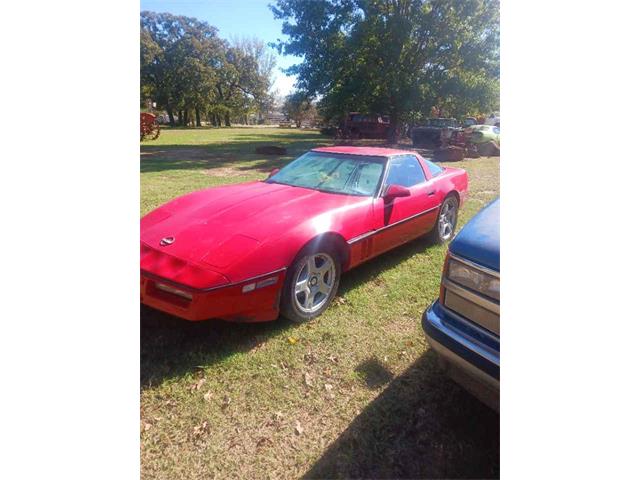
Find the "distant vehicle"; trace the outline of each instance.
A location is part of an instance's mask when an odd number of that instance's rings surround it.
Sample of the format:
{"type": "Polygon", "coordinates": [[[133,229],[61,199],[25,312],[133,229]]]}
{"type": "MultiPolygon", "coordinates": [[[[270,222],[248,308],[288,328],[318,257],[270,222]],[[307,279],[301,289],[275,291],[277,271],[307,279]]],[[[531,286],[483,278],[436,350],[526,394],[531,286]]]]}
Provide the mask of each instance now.
{"type": "Polygon", "coordinates": [[[479,155],[486,156],[496,156],[500,154],[500,130],[498,127],[489,125],[474,125],[465,130],[465,136],[469,143],[471,148],[475,149],[479,155]]]}
{"type": "Polygon", "coordinates": [[[486,119],[484,123],[487,125],[495,126],[499,127],[500,125],[500,114],[497,112],[492,112],[486,119]]]}
{"type": "Polygon", "coordinates": [[[313,149],[263,180],[205,189],[177,198],[145,215],[140,222],[141,303],[194,322],[212,318],[243,322],[273,321],[281,314],[295,322],[308,321],[322,314],[334,298],[343,272],[420,236],[428,235],[434,243],[446,243],[453,237],[459,208],[467,197],[468,175],[463,169],[439,166],[411,151],[365,147],[334,146],[313,149]]]}
{"type": "Polygon", "coordinates": [[[170,119],[168,114],[164,113],[162,114],[158,114],[156,117],[156,121],[158,124],[165,125],[170,123],[170,119]]]}
{"type": "Polygon", "coordinates": [[[478,123],[476,119],[472,117],[468,117],[466,118],[465,118],[463,123],[463,127],[469,127],[477,124],[478,123]]]}
{"type": "Polygon", "coordinates": [[[452,378],[493,409],[499,411],[500,367],[500,203],[498,198],[487,206],[467,223],[450,244],[443,269],[439,299],[433,302],[423,315],[422,323],[429,345],[438,355],[452,378]]]}
{"type": "Polygon", "coordinates": [[[499,147],[500,143],[500,131],[499,127],[488,125],[476,125],[468,128],[466,131],[468,135],[469,142],[476,144],[480,144],[494,141],[499,147]]]}
{"type": "Polygon", "coordinates": [[[422,146],[428,148],[438,148],[445,144],[449,143],[456,134],[462,130],[459,126],[457,120],[453,118],[431,118],[426,121],[424,126],[413,127],[411,131],[411,137],[413,146],[422,146]]]}
{"type": "Polygon", "coordinates": [[[347,118],[340,124],[340,136],[347,138],[352,138],[387,139],[389,135],[391,127],[389,117],[385,115],[365,115],[357,112],[353,112],[348,114],[347,118]]]}

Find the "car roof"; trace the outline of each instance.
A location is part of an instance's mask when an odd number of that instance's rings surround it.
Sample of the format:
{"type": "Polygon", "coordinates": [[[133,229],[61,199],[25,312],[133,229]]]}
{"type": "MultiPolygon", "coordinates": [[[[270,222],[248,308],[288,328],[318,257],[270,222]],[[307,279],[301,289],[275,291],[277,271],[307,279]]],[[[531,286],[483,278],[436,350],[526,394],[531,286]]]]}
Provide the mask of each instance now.
{"type": "Polygon", "coordinates": [[[373,156],[381,156],[386,157],[395,155],[408,154],[416,155],[416,153],[412,151],[387,148],[373,147],[336,146],[329,147],[321,147],[312,149],[312,151],[330,153],[337,153],[354,155],[373,156]]]}

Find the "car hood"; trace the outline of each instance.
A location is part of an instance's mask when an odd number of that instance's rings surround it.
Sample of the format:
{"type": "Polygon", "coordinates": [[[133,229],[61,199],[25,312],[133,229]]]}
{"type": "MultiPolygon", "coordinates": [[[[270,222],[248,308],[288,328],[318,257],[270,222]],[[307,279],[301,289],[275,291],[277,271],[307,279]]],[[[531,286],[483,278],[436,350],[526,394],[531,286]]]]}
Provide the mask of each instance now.
{"type": "Polygon", "coordinates": [[[264,182],[253,182],[242,184],[210,188],[180,197],[153,211],[141,219],[141,241],[152,248],[189,262],[203,262],[221,272],[231,264],[252,253],[262,245],[283,235],[302,224],[328,212],[338,211],[371,199],[344,195],[326,193],[303,188],[264,182]],[[161,246],[162,239],[169,239],[172,243],[161,246]]]}
{"type": "Polygon", "coordinates": [[[450,244],[449,251],[453,254],[483,266],[499,272],[500,270],[500,202],[499,197],[488,205],[469,221],[450,244]]]}

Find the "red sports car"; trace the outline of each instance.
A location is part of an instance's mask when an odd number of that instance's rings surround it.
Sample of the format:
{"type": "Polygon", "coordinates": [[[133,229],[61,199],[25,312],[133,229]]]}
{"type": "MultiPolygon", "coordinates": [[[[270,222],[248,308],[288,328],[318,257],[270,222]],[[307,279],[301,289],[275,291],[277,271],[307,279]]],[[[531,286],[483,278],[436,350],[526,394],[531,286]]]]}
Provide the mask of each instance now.
{"type": "Polygon", "coordinates": [[[205,189],[174,199],[141,218],[141,302],[147,305],[191,321],[214,318],[244,322],[274,321],[280,313],[296,322],[307,321],[321,314],[334,298],[342,274],[365,261],[422,235],[429,234],[434,242],[441,243],[453,238],[458,210],[465,198],[468,184],[466,171],[456,168],[442,168],[411,151],[378,148],[339,146],[313,149],[272,174],[267,180],[205,189]]]}

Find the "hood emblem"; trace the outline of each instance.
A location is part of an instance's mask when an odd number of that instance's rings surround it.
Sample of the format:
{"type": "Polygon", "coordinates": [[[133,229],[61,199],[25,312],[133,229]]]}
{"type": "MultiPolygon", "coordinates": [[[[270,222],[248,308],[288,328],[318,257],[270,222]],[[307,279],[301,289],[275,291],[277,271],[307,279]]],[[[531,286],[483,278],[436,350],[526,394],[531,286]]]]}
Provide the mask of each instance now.
{"type": "Polygon", "coordinates": [[[165,237],[160,240],[160,246],[166,246],[170,245],[175,242],[175,237],[171,236],[167,237],[165,237]]]}

